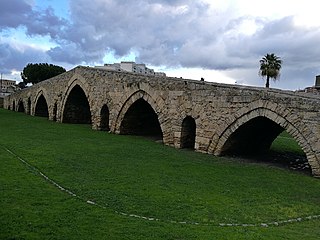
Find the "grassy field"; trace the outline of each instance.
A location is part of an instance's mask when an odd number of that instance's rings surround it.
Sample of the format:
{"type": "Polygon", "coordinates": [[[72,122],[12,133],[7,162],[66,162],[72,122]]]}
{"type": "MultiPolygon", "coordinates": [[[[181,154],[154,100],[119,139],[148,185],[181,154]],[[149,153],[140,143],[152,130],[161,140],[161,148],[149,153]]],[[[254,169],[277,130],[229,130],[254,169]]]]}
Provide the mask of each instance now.
{"type": "Polygon", "coordinates": [[[264,164],[250,163],[193,152],[174,149],[139,137],[113,135],[105,132],[93,131],[86,125],[61,124],[22,114],[0,109],[0,130],[1,134],[0,147],[0,189],[0,239],[237,239],[320,239],[320,217],[308,220],[308,216],[316,216],[320,214],[320,181],[307,175],[264,164]],[[76,195],[72,196],[41,176],[40,172],[60,186],[76,195]],[[284,223],[292,218],[293,223],[284,223]],[[267,227],[260,225],[270,223],[267,227]]]}
{"type": "Polygon", "coordinates": [[[298,143],[285,131],[282,133],[281,133],[273,143],[271,147],[271,148],[273,151],[282,152],[288,152],[299,155],[304,155],[304,154],[303,150],[299,147],[298,143]]]}

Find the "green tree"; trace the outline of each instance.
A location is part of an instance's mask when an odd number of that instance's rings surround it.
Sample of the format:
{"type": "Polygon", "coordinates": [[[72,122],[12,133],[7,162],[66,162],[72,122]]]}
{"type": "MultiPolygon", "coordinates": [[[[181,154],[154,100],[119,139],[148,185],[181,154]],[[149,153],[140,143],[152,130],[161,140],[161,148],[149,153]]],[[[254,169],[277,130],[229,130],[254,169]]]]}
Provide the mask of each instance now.
{"type": "Polygon", "coordinates": [[[26,88],[26,84],[23,82],[19,82],[18,85],[18,87],[22,89],[26,88]]]}
{"type": "Polygon", "coordinates": [[[280,72],[282,61],[282,60],[273,53],[269,54],[266,54],[260,61],[260,66],[259,75],[263,77],[263,78],[266,77],[266,88],[269,88],[270,82],[269,84],[270,79],[277,80],[280,76],[280,72]]]}
{"type": "Polygon", "coordinates": [[[35,64],[29,63],[23,70],[21,73],[21,76],[25,84],[30,83],[35,84],[37,83],[45,80],[58,75],[62,73],[67,72],[66,71],[63,67],[54,65],[53,64],[43,63],[37,63],[35,64]]]}

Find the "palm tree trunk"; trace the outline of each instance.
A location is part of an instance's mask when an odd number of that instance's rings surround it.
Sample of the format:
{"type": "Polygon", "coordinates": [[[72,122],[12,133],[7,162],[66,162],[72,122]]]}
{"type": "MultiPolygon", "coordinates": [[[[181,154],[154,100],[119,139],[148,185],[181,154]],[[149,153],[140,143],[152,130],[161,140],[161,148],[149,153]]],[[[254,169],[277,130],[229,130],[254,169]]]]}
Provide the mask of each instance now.
{"type": "Polygon", "coordinates": [[[267,75],[266,84],[266,88],[269,88],[269,75],[267,75]]]}

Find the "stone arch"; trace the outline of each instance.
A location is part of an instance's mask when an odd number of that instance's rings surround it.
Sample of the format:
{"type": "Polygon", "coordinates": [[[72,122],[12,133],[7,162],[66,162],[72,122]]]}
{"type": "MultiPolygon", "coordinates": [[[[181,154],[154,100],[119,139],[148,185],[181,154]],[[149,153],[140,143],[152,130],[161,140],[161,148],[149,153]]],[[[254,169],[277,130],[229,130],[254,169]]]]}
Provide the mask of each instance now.
{"type": "Polygon", "coordinates": [[[88,93],[89,91],[89,86],[83,78],[79,74],[75,74],[70,80],[67,86],[67,89],[63,97],[61,107],[61,122],[68,123],[77,123],[90,124],[92,123],[92,119],[90,101],[88,93]],[[81,102],[77,102],[78,99],[81,102]]]}
{"type": "Polygon", "coordinates": [[[196,123],[194,118],[190,116],[188,116],[184,118],[182,122],[181,131],[180,146],[181,148],[194,149],[195,147],[196,129],[196,123]]]}
{"type": "Polygon", "coordinates": [[[49,118],[49,114],[47,101],[43,94],[40,94],[37,98],[35,106],[34,115],[37,116],[49,118]]]}
{"type": "Polygon", "coordinates": [[[159,107],[149,94],[144,91],[140,90],[131,95],[123,105],[117,117],[115,131],[116,133],[125,134],[144,135],[148,135],[148,131],[152,134],[158,134],[157,138],[161,136],[161,140],[163,137],[163,124],[159,120],[160,118],[159,113],[161,112],[159,107]],[[133,125],[139,121],[143,125],[133,125]],[[151,119],[149,123],[144,120],[151,119]]]}
{"type": "Polygon", "coordinates": [[[263,116],[258,116],[251,119],[244,123],[235,130],[228,138],[221,149],[222,154],[226,153],[230,153],[242,155],[254,155],[263,153],[267,153],[274,139],[285,129],[267,117],[263,116]]]}
{"type": "Polygon", "coordinates": [[[24,114],[25,110],[24,104],[22,99],[21,98],[18,102],[18,112],[23,112],[24,114]]]}
{"type": "MultiPolygon", "coordinates": [[[[44,116],[49,118],[49,114],[48,94],[46,90],[42,87],[40,87],[37,91],[34,98],[32,99],[35,101],[31,102],[31,97],[28,98],[28,102],[30,99],[30,115],[33,115],[38,116],[40,115],[36,115],[36,107],[40,97],[42,98],[43,97],[45,101],[46,106],[48,113],[44,116]],[[31,108],[32,107],[34,108],[31,108]]],[[[43,107],[45,107],[44,105],[43,107]]]]}
{"type": "Polygon", "coordinates": [[[100,114],[100,124],[99,129],[102,131],[108,131],[110,130],[109,123],[110,112],[108,107],[105,103],[101,109],[100,114]]]}
{"type": "MultiPolygon", "coordinates": [[[[278,135],[280,133],[285,130],[293,137],[302,149],[306,155],[308,162],[311,167],[312,171],[319,169],[320,165],[318,161],[315,153],[312,148],[312,146],[304,135],[300,130],[305,128],[297,125],[290,122],[288,117],[283,117],[274,111],[263,107],[258,108],[254,109],[247,112],[238,118],[226,127],[219,137],[217,142],[216,142],[215,146],[209,146],[209,148],[214,149],[213,152],[216,155],[220,155],[227,151],[231,144],[230,142],[234,136],[234,135],[239,134],[238,130],[247,125],[260,124],[267,127],[267,135],[267,139],[263,142],[264,146],[253,145],[259,150],[262,151],[267,148],[278,135]]],[[[249,133],[249,137],[254,135],[256,133],[249,133]]],[[[254,129],[253,131],[261,130],[258,125],[258,129],[254,129]]],[[[211,145],[214,143],[212,141],[211,145]]]]}
{"type": "Polygon", "coordinates": [[[90,106],[86,95],[84,91],[79,85],[75,85],[71,90],[69,93],[65,103],[62,122],[66,123],[87,124],[91,124],[91,115],[90,106]]]}

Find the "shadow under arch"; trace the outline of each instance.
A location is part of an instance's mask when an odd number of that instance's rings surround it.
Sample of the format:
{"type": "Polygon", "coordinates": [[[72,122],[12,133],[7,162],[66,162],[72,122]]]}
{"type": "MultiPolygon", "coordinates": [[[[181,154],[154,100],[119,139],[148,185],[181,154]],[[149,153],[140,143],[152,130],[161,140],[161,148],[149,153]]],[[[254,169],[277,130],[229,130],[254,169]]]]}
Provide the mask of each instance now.
{"type": "Polygon", "coordinates": [[[36,116],[49,118],[48,104],[47,103],[46,99],[43,94],[40,94],[37,99],[36,102],[35,106],[35,110],[34,115],[36,116]]]}
{"type": "MultiPolygon", "coordinates": [[[[68,110],[68,104],[72,103],[71,99],[70,100],[71,93],[75,95],[76,95],[74,90],[78,88],[78,93],[82,96],[77,96],[82,99],[80,104],[78,108],[73,109],[76,110],[74,113],[74,111],[69,114],[71,114],[75,115],[75,119],[79,113],[81,116],[81,112],[86,115],[85,120],[80,121],[82,123],[86,123],[90,124],[92,123],[91,114],[91,107],[89,101],[89,97],[88,92],[89,86],[83,77],[79,74],[75,73],[70,79],[67,85],[66,91],[64,93],[62,98],[60,107],[59,107],[61,115],[60,117],[60,121],[64,123],[79,123],[79,121],[71,121],[65,116],[70,109],[68,110]],[[80,110],[77,114],[77,109],[80,110]],[[88,115],[90,115],[90,120],[88,116],[88,115]],[[82,107],[80,106],[83,105],[82,107]]],[[[77,103],[73,104],[77,106],[77,103]]],[[[72,116],[69,117],[73,118],[72,116]]],[[[69,105],[71,107],[72,105],[69,105]]]]}
{"type": "Polygon", "coordinates": [[[21,98],[18,102],[18,112],[22,112],[25,113],[25,109],[24,104],[22,99],[21,98]]]}
{"type": "Polygon", "coordinates": [[[99,129],[102,131],[108,131],[110,130],[109,123],[109,118],[110,112],[108,107],[107,104],[104,104],[101,109],[100,112],[100,122],[99,129]]]}
{"type": "Polygon", "coordinates": [[[64,105],[63,110],[63,115],[62,122],[65,123],[88,124],[91,124],[91,114],[89,102],[86,94],[81,86],[77,84],[75,84],[70,90],[67,95],[64,105]]]}
{"type": "Polygon", "coordinates": [[[184,118],[182,122],[181,133],[180,144],[180,148],[193,149],[195,148],[196,129],[196,123],[194,118],[190,116],[188,116],[184,118]]]}
{"type": "Polygon", "coordinates": [[[221,154],[229,153],[233,153],[238,155],[255,155],[263,153],[266,153],[269,149],[272,143],[279,134],[285,130],[285,129],[273,121],[266,117],[262,116],[257,117],[253,118],[239,126],[228,138],[221,149],[221,154]]]}
{"type": "Polygon", "coordinates": [[[117,133],[127,135],[134,135],[147,136],[152,138],[156,140],[163,140],[163,128],[159,120],[158,111],[159,109],[156,103],[149,94],[142,90],[139,90],[131,95],[125,102],[122,107],[117,117],[115,131],[117,133]]]}
{"type": "Polygon", "coordinates": [[[245,155],[264,154],[269,150],[272,143],[281,132],[285,130],[293,137],[306,155],[309,164],[311,168],[311,170],[319,168],[319,163],[309,159],[317,159],[308,141],[295,125],[294,125],[284,118],[275,112],[266,108],[256,108],[244,114],[238,118],[225,129],[219,137],[219,139],[215,146],[214,151],[214,155],[224,155],[232,153],[236,155],[245,155]]]}
{"type": "Polygon", "coordinates": [[[41,87],[37,90],[37,92],[34,99],[33,98],[33,102],[31,102],[31,98],[29,96],[28,101],[28,109],[30,105],[30,115],[45,117],[49,118],[49,109],[48,98],[49,100],[48,94],[45,88],[41,87]],[[40,108],[40,112],[43,112],[39,114],[39,110],[36,114],[37,104],[39,104],[39,98],[40,100],[41,105],[42,106],[38,106],[38,110],[40,108]],[[32,107],[33,105],[33,109],[32,107]]]}
{"type": "Polygon", "coordinates": [[[27,106],[27,114],[31,115],[31,101],[30,97],[28,97],[27,106]]]}

